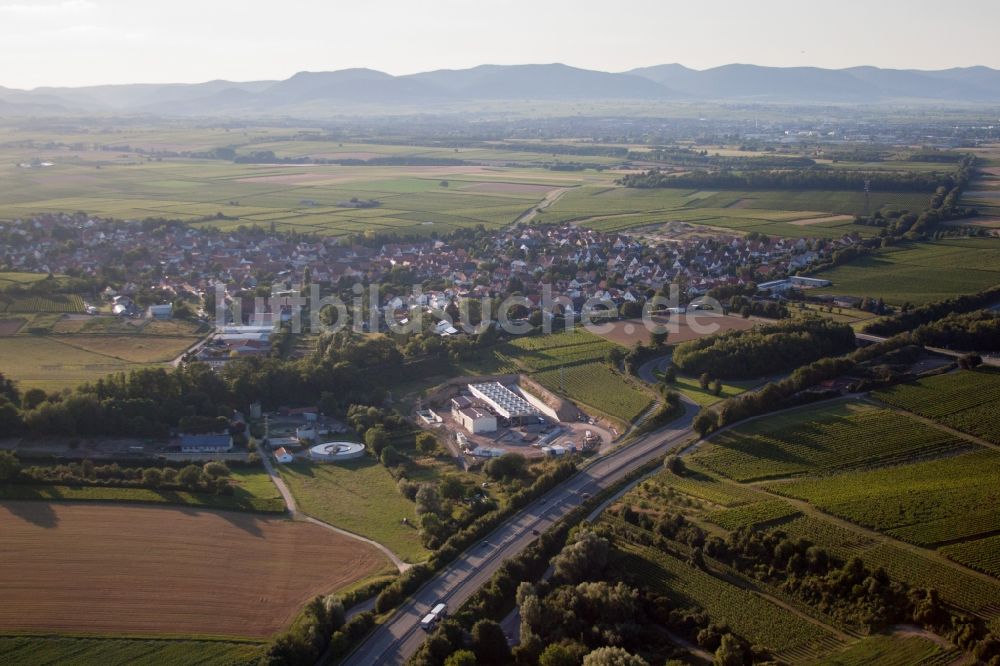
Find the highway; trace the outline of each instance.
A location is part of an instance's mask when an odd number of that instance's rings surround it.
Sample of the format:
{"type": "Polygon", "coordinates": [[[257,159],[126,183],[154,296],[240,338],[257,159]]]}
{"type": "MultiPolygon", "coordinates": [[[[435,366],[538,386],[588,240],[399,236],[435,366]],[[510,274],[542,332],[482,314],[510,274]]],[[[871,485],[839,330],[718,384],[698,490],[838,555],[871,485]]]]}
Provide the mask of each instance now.
{"type": "Polygon", "coordinates": [[[518,554],[537,537],[532,531],[543,532],[592,494],[613,485],[627,474],[691,435],[691,424],[699,407],[692,402],[684,401],[684,415],[664,428],[640,437],[594,462],[578,474],[556,487],[501,525],[480,543],[474,545],[424,585],[385,623],[376,629],[343,663],[353,666],[369,666],[373,664],[402,664],[414,654],[427,636],[419,626],[420,619],[435,602],[444,601],[450,610],[457,609],[491,578],[503,561],[518,554]]]}
{"type": "MultiPolygon", "coordinates": [[[[969,353],[976,353],[980,354],[984,365],[988,365],[996,367],[1000,367],[1000,356],[993,355],[986,353],[977,352],[961,351],[928,346],[923,346],[926,351],[954,358],[958,358],[969,353]]],[[[857,340],[874,343],[886,341],[886,337],[863,333],[856,333],[855,336],[857,340]]]]}

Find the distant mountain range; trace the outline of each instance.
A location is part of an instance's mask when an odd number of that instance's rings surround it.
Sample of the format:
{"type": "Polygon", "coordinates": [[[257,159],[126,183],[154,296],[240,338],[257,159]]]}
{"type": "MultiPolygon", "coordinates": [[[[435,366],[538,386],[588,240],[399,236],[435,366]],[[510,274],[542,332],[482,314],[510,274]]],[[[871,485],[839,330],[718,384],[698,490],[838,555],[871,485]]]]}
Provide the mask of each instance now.
{"type": "Polygon", "coordinates": [[[735,64],[697,71],[678,64],[666,64],[613,73],[582,69],[559,64],[485,65],[463,70],[439,70],[397,77],[372,69],[350,69],[328,72],[301,72],[283,81],[234,82],[218,80],[195,84],[135,84],[25,90],[0,88],[0,115],[33,115],[79,113],[148,113],[170,115],[292,115],[342,114],[371,106],[429,110],[478,103],[608,100],[781,102],[786,103],[882,103],[892,101],[959,103],[1000,103],[1000,71],[985,67],[958,68],[934,71],[902,70],[861,67],[834,70],[811,67],[782,68],[735,64]]]}

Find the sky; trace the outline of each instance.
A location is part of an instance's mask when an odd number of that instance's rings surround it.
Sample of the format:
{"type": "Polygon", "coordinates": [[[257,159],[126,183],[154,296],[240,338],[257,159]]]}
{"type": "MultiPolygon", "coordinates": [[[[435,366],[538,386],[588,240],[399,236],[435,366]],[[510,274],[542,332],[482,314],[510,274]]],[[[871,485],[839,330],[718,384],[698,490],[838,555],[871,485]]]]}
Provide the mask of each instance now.
{"type": "Polygon", "coordinates": [[[922,69],[985,65],[1000,69],[1000,3],[995,0],[952,0],[945,5],[927,0],[840,0],[834,3],[810,0],[500,0],[93,0],[0,0],[0,86],[22,88],[144,82],[195,82],[221,78],[233,80],[284,79],[298,71],[367,67],[397,74],[481,64],[561,63],[610,72],[675,61],[698,70],[735,62],[775,66],[814,66],[836,68],[860,65],[922,69]]]}

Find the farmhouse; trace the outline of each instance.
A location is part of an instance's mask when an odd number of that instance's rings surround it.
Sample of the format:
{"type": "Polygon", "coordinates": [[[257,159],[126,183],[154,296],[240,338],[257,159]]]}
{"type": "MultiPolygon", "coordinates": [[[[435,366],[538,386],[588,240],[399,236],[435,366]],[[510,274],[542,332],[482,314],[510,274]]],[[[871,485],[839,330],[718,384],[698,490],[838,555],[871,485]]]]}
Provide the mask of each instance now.
{"type": "Polygon", "coordinates": [[[231,436],[227,434],[182,434],[180,438],[181,440],[181,453],[210,453],[229,452],[233,447],[233,441],[231,436]]]}
{"type": "Polygon", "coordinates": [[[472,407],[467,407],[457,412],[458,419],[462,426],[473,434],[492,432],[497,431],[497,421],[496,417],[488,412],[472,407]]]}

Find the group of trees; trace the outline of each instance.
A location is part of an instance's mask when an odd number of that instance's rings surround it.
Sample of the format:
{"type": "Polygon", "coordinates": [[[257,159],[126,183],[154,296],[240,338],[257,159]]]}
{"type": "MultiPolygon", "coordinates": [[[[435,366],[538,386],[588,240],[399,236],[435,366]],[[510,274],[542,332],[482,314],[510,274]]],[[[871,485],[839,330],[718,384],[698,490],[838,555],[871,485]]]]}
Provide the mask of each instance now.
{"type": "Polygon", "coordinates": [[[854,333],[850,326],[820,317],[764,325],[748,330],[734,330],[697,339],[678,344],[673,353],[673,361],[682,372],[698,375],[706,373],[713,377],[731,379],[753,378],[788,370],[820,358],[846,352],[854,346],[854,333]]]}
{"type": "Polygon", "coordinates": [[[903,582],[891,579],[885,570],[868,568],[861,559],[842,560],[825,549],[802,538],[793,539],[779,529],[758,532],[746,526],[730,533],[726,539],[710,535],[678,514],[666,514],[658,518],[626,508],[619,513],[624,521],[638,526],[653,536],[648,545],[677,555],[672,543],[679,542],[697,554],[692,560],[697,567],[708,569],[707,560],[722,562],[752,577],[780,587],[809,606],[818,608],[841,624],[866,632],[874,632],[896,623],[915,623],[950,639],[985,663],[1000,663],[1000,643],[981,619],[955,612],[943,603],[934,589],[914,588],[903,582]]]}
{"type": "Polygon", "coordinates": [[[917,327],[912,334],[914,341],[924,345],[943,348],[984,352],[1000,351],[1000,314],[991,310],[980,310],[961,314],[950,314],[940,319],[917,327]]]}
{"type": "Polygon", "coordinates": [[[912,330],[921,325],[930,323],[952,314],[961,314],[989,307],[1000,301],[1000,285],[969,295],[965,295],[933,302],[908,309],[892,318],[880,319],[867,323],[863,329],[865,333],[882,336],[889,336],[912,330]]]}
{"type": "Polygon", "coordinates": [[[224,463],[213,461],[201,466],[191,464],[180,468],[172,466],[123,467],[116,463],[97,465],[89,459],[65,464],[23,466],[14,453],[0,450],[0,481],[27,484],[58,484],[78,486],[125,487],[141,487],[166,490],[180,490],[221,494],[231,494],[234,490],[229,482],[230,470],[224,463]]]}
{"type": "Polygon", "coordinates": [[[934,192],[937,187],[945,187],[947,191],[954,187],[958,179],[957,175],[909,171],[901,172],[848,170],[814,166],[804,168],[779,170],[723,169],[714,171],[696,170],[676,175],[665,173],[657,169],[635,174],[627,174],[618,181],[623,186],[637,188],[656,188],[669,187],[699,189],[775,190],[840,190],[863,191],[868,181],[872,190],[900,192],[934,192]]]}

